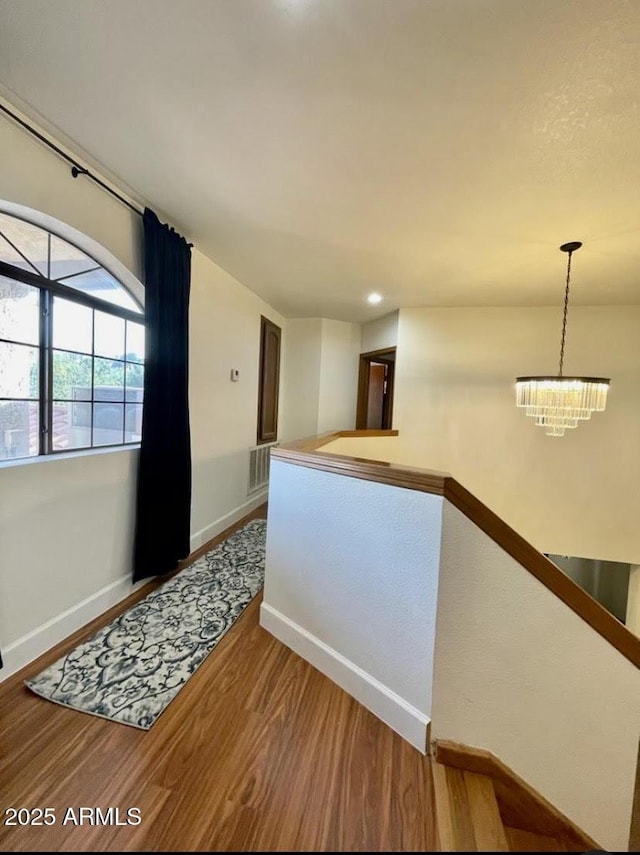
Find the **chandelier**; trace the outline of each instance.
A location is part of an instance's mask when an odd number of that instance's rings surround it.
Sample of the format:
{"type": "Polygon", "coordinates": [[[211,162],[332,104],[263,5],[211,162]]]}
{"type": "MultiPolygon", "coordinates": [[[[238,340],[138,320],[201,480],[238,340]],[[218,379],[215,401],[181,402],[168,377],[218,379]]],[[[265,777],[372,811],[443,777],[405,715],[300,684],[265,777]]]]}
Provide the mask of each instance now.
{"type": "Polygon", "coordinates": [[[610,382],[609,378],[564,376],[563,369],[572,253],[582,246],[581,242],[575,241],[560,245],[560,250],[568,254],[559,369],[558,376],[539,376],[517,377],[516,382],[516,403],[518,407],[524,408],[526,415],[535,419],[535,424],[544,428],[547,435],[554,436],[563,436],[566,430],[576,428],[581,421],[590,419],[592,413],[604,411],[610,382]]]}

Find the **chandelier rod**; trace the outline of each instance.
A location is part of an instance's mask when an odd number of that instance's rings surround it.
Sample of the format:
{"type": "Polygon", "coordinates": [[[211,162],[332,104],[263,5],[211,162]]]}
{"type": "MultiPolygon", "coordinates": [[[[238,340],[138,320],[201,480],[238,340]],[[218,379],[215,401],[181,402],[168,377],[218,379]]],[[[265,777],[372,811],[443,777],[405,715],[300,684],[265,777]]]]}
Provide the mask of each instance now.
{"type": "Polygon", "coordinates": [[[566,283],[564,303],[561,343],[559,363],[559,377],[562,378],[563,374],[563,368],[567,321],[570,278],[572,252],[569,250],[568,257],[566,279],[566,283]]]}
{"type": "Polygon", "coordinates": [[[573,252],[581,247],[582,243],[578,241],[572,241],[564,244],[560,246],[561,251],[568,253],[565,294],[564,303],[562,330],[558,377],[563,378],[563,369],[567,320],[570,282],[571,262],[573,252]]]}

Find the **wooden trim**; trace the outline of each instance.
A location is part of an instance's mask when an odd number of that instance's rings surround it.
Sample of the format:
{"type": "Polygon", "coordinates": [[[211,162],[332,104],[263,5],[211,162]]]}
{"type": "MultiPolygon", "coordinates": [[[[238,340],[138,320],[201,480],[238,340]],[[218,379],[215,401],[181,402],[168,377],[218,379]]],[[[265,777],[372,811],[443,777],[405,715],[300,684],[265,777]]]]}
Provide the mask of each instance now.
{"type": "Polygon", "coordinates": [[[387,362],[388,371],[387,384],[387,389],[386,393],[383,397],[383,413],[382,424],[390,427],[393,423],[393,415],[395,388],[395,372],[396,364],[395,360],[387,362]]]}
{"type": "Polygon", "coordinates": [[[259,445],[277,441],[278,423],[279,389],[281,353],[281,328],[264,316],[261,316],[258,400],[257,437],[255,444],[259,445]],[[275,378],[271,396],[268,394],[267,375],[272,364],[268,360],[267,338],[271,333],[277,341],[275,360],[275,378]],[[273,409],[273,421],[272,430],[265,430],[265,411],[269,403],[273,409]]]}
{"type": "Polygon", "coordinates": [[[399,432],[398,430],[390,429],[372,429],[370,430],[343,430],[338,432],[335,438],[350,437],[359,437],[363,438],[374,437],[383,437],[398,436],[399,432]]]}
{"type": "MultiPolygon", "coordinates": [[[[339,432],[332,431],[327,433],[316,436],[307,437],[281,444],[277,448],[287,448],[292,450],[307,451],[313,451],[340,437],[339,432]]],[[[272,451],[276,450],[275,446],[272,451]]]]}
{"type": "Polygon", "coordinates": [[[359,354],[359,361],[356,416],[356,428],[366,430],[367,420],[369,389],[369,371],[371,362],[379,361],[390,366],[389,390],[387,398],[389,402],[389,411],[386,424],[392,425],[395,366],[396,346],[359,354]],[[394,359],[390,359],[393,354],[394,359]]]}
{"type": "Polygon", "coordinates": [[[374,359],[388,357],[397,353],[397,349],[394,345],[393,347],[384,348],[372,351],[360,353],[360,358],[374,359]]]}
{"type": "Polygon", "coordinates": [[[345,437],[361,437],[398,436],[398,430],[365,430],[357,429],[353,430],[332,431],[316,436],[308,437],[286,443],[278,447],[281,448],[303,451],[313,451],[337,439],[345,437]]]}
{"type": "Polygon", "coordinates": [[[640,668],[640,638],[631,632],[606,609],[575,582],[458,482],[450,474],[380,461],[322,452],[321,448],[333,440],[345,436],[397,436],[399,431],[356,431],[332,432],[324,435],[286,444],[271,450],[271,458],[282,459],[292,464],[442,496],[449,501],[548,589],[560,599],[633,664],[640,668]]]}
{"type": "Polygon", "coordinates": [[[438,838],[438,851],[445,852],[456,851],[456,843],[451,805],[451,801],[449,797],[445,770],[443,766],[432,762],[431,767],[436,817],[436,830],[438,838]]]}
{"type": "Polygon", "coordinates": [[[370,368],[368,360],[361,355],[359,361],[357,395],[356,418],[356,428],[361,429],[366,428],[367,420],[367,413],[369,389],[369,374],[370,368]]]}
{"type": "Polygon", "coordinates": [[[461,773],[463,777],[469,805],[469,811],[477,850],[485,852],[505,852],[509,850],[504,823],[502,821],[492,779],[472,772],[465,771],[461,773]]]}
{"type": "Polygon", "coordinates": [[[640,638],[632,633],[605,608],[574,581],[453,478],[446,478],[444,496],[549,590],[553,593],[636,666],[640,668],[640,638]]]}
{"type": "Polygon", "coordinates": [[[438,740],[434,743],[436,763],[486,776],[492,779],[501,815],[504,825],[564,839],[573,845],[585,850],[597,850],[604,851],[602,847],[490,751],[445,740],[438,740]]]}
{"type": "Polygon", "coordinates": [[[444,473],[403,466],[385,462],[319,452],[311,452],[279,446],[271,449],[271,458],[284,460],[291,464],[361,479],[443,496],[445,482],[447,477],[444,473]]]}

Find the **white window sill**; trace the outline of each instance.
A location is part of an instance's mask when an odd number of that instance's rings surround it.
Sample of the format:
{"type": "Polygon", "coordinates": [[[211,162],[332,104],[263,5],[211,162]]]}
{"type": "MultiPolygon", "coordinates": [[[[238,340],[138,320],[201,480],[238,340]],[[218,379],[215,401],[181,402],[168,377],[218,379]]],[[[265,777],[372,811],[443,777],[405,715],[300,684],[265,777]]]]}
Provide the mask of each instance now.
{"type": "Polygon", "coordinates": [[[131,444],[124,446],[115,446],[100,448],[95,448],[44,455],[22,458],[18,458],[0,461],[0,470],[19,466],[50,463],[60,460],[66,460],[83,457],[119,453],[137,452],[140,448],[140,444],[131,444]]]}

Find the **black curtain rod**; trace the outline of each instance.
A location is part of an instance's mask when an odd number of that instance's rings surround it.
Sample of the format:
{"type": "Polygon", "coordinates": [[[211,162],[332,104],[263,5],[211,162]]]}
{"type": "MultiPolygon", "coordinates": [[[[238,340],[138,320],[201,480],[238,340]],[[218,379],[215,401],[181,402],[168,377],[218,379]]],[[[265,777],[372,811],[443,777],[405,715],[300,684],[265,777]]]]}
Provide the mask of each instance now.
{"type": "Polygon", "coordinates": [[[64,159],[71,164],[71,174],[76,179],[80,174],[88,177],[117,199],[135,213],[142,216],[143,212],[128,200],[110,187],[80,164],[73,158],[53,143],[34,128],[9,109],[0,103],[0,109],[17,123],[64,159]]]}

